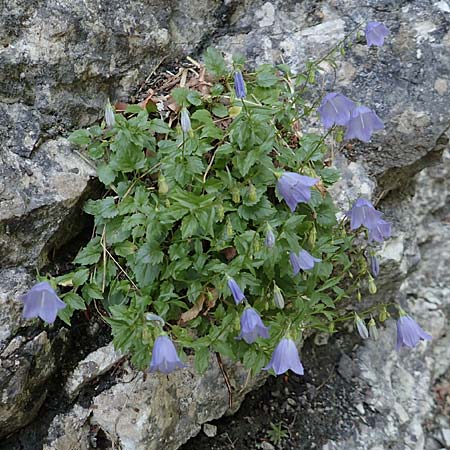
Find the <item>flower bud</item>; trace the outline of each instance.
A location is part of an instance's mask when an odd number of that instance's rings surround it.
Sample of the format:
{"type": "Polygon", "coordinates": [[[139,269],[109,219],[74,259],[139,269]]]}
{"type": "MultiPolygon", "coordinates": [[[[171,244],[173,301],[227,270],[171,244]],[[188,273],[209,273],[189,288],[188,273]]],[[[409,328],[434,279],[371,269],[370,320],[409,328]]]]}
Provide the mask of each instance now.
{"type": "Polygon", "coordinates": [[[374,278],[378,277],[379,272],[380,268],[379,267],[379,263],[377,258],[374,254],[370,254],[367,258],[369,264],[370,270],[371,273],[374,278]]]}
{"type": "Polygon", "coordinates": [[[261,249],[260,240],[257,238],[256,237],[253,241],[253,249],[255,253],[259,252],[261,249]]]}
{"type": "Polygon", "coordinates": [[[274,247],[276,239],[271,226],[268,223],[267,225],[267,231],[265,241],[265,245],[267,248],[271,248],[274,247]]]}
{"type": "Polygon", "coordinates": [[[390,315],[386,309],[387,308],[383,307],[380,312],[379,317],[380,322],[384,322],[386,320],[390,317],[390,315]]]}
{"type": "Polygon", "coordinates": [[[361,296],[361,292],[358,290],[356,295],[357,297],[358,302],[360,302],[362,298],[361,296]]]}
{"type": "Polygon", "coordinates": [[[250,184],[248,190],[248,200],[251,202],[256,202],[257,200],[257,192],[255,186],[252,184],[250,184]]]}
{"type": "Polygon", "coordinates": [[[181,111],[180,119],[181,125],[181,127],[184,133],[188,133],[191,129],[191,122],[189,113],[186,107],[183,107],[181,111]]]}
{"type": "Polygon", "coordinates": [[[369,336],[369,334],[366,326],[364,321],[355,313],[355,322],[358,332],[362,339],[367,339],[369,336]]]}
{"type": "Polygon", "coordinates": [[[221,204],[220,203],[217,207],[217,212],[219,221],[222,221],[224,218],[225,214],[225,210],[223,205],[221,204]]]}
{"type": "Polygon", "coordinates": [[[238,187],[236,185],[232,190],[232,201],[235,203],[240,203],[240,191],[238,187]]]}
{"type": "Polygon", "coordinates": [[[308,241],[312,249],[314,246],[316,241],[317,235],[317,231],[315,226],[313,224],[313,226],[308,238],[308,241]]]}
{"type": "Polygon", "coordinates": [[[241,99],[246,97],[246,89],[244,80],[241,71],[237,70],[234,74],[234,87],[236,95],[237,98],[241,99]]]}
{"type": "Polygon", "coordinates": [[[372,317],[368,324],[368,328],[370,337],[374,340],[378,340],[379,336],[379,334],[378,329],[377,329],[375,320],[372,317]]]}
{"type": "Polygon", "coordinates": [[[368,285],[370,294],[375,294],[377,292],[377,288],[373,277],[371,276],[369,276],[369,280],[368,285]]]}
{"type": "Polygon", "coordinates": [[[273,291],[274,296],[273,297],[275,306],[280,309],[283,309],[285,305],[284,297],[283,296],[281,291],[279,287],[274,283],[274,293],[273,291]]]}
{"type": "Polygon", "coordinates": [[[161,173],[158,178],[158,190],[159,194],[164,195],[168,193],[169,189],[169,187],[165,179],[165,178],[161,173]]]}
{"type": "Polygon", "coordinates": [[[232,238],[233,236],[233,227],[230,220],[228,218],[226,225],[226,231],[227,237],[232,238]]]}
{"type": "Polygon", "coordinates": [[[105,106],[104,116],[106,124],[110,128],[114,126],[116,122],[115,119],[114,110],[109,100],[109,98],[105,106]]]}

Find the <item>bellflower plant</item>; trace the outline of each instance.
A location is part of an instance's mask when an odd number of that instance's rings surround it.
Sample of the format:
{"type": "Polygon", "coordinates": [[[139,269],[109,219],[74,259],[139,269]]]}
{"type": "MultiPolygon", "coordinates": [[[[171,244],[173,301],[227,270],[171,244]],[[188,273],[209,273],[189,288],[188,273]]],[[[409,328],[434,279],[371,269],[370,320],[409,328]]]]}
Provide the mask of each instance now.
{"type": "Polygon", "coordinates": [[[412,348],[418,344],[420,340],[431,340],[432,336],[427,333],[408,315],[404,311],[400,311],[400,317],[397,322],[397,342],[396,347],[397,351],[404,346],[412,348]]]}
{"type": "Polygon", "coordinates": [[[237,304],[241,303],[245,298],[245,296],[237,283],[233,278],[229,277],[227,282],[229,288],[236,303],[237,304]]]}
{"type": "Polygon", "coordinates": [[[384,129],[384,124],[376,114],[372,110],[365,106],[357,106],[352,110],[350,118],[346,125],[347,127],[344,137],[345,140],[356,138],[364,142],[370,142],[373,132],[384,129]]]}
{"type": "Polygon", "coordinates": [[[328,129],[335,125],[347,125],[351,118],[351,114],[356,106],[354,102],[342,94],[333,92],[334,93],[328,93],[324,98],[318,110],[323,126],[328,129]]]}
{"type": "Polygon", "coordinates": [[[314,268],[315,263],[320,262],[322,259],[316,258],[311,255],[305,250],[302,250],[297,254],[293,252],[290,252],[290,260],[294,275],[294,276],[298,274],[300,270],[310,270],[314,268]]]}
{"type": "Polygon", "coordinates": [[[292,213],[296,210],[297,205],[302,202],[307,203],[311,197],[311,187],[318,183],[319,179],[306,176],[291,172],[285,172],[278,181],[277,186],[279,192],[286,202],[292,213]]]}
{"type": "MultiPolygon", "coordinates": [[[[322,84],[321,62],[333,63],[336,51],[317,61],[309,61],[305,71],[295,74],[286,66],[262,65],[245,74],[229,66],[219,51],[209,48],[204,56],[205,79],[194,71],[170,93],[161,94],[157,112],[151,106],[128,105],[111,126],[100,125],[73,132],[70,141],[85,148],[86,154],[98,163],[97,173],[105,188],[104,196],[87,201],[83,209],[95,219],[92,239],[76,255],[73,271],[55,278],[66,307],[57,314],[68,325],[76,311],[88,307],[94,315],[99,305],[112,332],[114,346],[130,356],[133,366],[167,373],[183,366],[172,341],[188,355],[199,374],[207,370],[212,351],[240,361],[253,375],[265,367],[280,375],[290,369],[299,374],[304,373],[295,343],[316,331],[332,332],[341,324],[354,318],[348,300],[361,295],[360,286],[370,285],[369,295],[377,290],[365,257],[367,243],[361,244],[361,225],[371,241],[388,238],[388,224],[368,200],[359,199],[347,214],[350,222],[337,220],[338,209],[330,193],[340,174],[331,164],[329,141],[339,134],[308,132],[318,109],[324,127],[346,126],[348,136],[366,139],[381,126],[375,114],[335,91],[320,99],[322,84]]],[[[376,313],[391,306],[385,302],[358,313],[363,322],[376,313]]],[[[234,67],[244,67],[245,61],[234,58],[234,67]]],[[[345,48],[346,39],[339,46],[345,48]]]]}
{"type": "Polygon", "coordinates": [[[364,321],[355,313],[355,323],[359,334],[362,339],[367,339],[369,336],[369,332],[366,326],[364,321]]]}
{"type": "Polygon", "coordinates": [[[246,97],[246,88],[244,80],[241,71],[237,70],[234,74],[234,83],[235,93],[237,98],[242,99],[246,97]]]}
{"type": "Polygon", "coordinates": [[[239,339],[243,339],[247,344],[251,344],[255,342],[258,337],[269,338],[269,329],[265,326],[256,310],[253,308],[249,307],[244,310],[240,320],[241,328],[241,332],[239,335],[239,339]]]}
{"type": "Polygon", "coordinates": [[[173,343],[167,335],[161,335],[156,338],[153,348],[151,363],[148,371],[153,372],[158,371],[167,374],[172,372],[177,369],[186,367],[179,358],[175,347],[173,343]]]}
{"type": "Polygon", "coordinates": [[[304,375],[304,369],[300,360],[297,348],[293,340],[288,338],[283,338],[279,343],[273,352],[272,357],[268,365],[263,370],[268,370],[272,369],[277,376],[291,370],[298,375],[304,375]]]}
{"type": "Polygon", "coordinates": [[[43,281],[36,284],[24,295],[20,298],[24,305],[23,312],[22,314],[24,319],[30,319],[38,317],[40,318],[49,324],[53,324],[59,311],[65,308],[66,304],[61,300],[48,282],[43,281]]]}
{"type": "Polygon", "coordinates": [[[383,23],[377,22],[368,22],[365,29],[365,34],[368,46],[383,46],[385,37],[389,34],[389,30],[383,23]]]}

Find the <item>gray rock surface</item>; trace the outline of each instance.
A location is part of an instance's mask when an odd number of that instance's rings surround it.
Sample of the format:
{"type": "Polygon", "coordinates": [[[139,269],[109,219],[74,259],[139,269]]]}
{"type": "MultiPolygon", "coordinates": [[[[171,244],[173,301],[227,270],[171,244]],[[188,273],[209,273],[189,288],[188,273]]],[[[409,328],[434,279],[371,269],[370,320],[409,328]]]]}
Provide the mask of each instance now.
{"type": "Polygon", "coordinates": [[[448,446],[446,440],[449,418],[441,414],[441,409],[436,392],[436,384],[441,383],[448,388],[450,384],[450,275],[448,268],[450,264],[450,154],[447,150],[442,164],[424,171],[417,177],[416,192],[411,201],[413,216],[417,221],[417,236],[421,258],[419,263],[402,284],[396,299],[422,327],[433,335],[432,342],[422,343],[414,350],[404,349],[397,353],[392,346],[395,341],[395,323],[391,321],[381,333],[379,341],[367,341],[358,351],[355,359],[360,375],[361,384],[368,387],[365,402],[372,411],[379,413],[379,420],[376,427],[362,426],[357,434],[347,439],[327,443],[322,450],[380,450],[385,449],[402,450],[406,449],[423,450],[441,449],[440,445],[448,446]]]}
{"type": "Polygon", "coordinates": [[[443,5],[448,5],[448,1],[420,0],[411,1],[397,0],[384,1],[332,0],[323,2],[284,0],[248,0],[241,3],[233,15],[226,33],[217,39],[217,44],[229,55],[240,52],[256,63],[285,61],[300,71],[312,57],[323,56],[358,24],[373,20],[384,22],[391,32],[382,48],[368,48],[361,37],[339,62],[336,74],[329,65],[322,65],[328,76],[324,89],[343,92],[351,98],[374,109],[386,124],[385,132],[375,134],[370,145],[356,144],[350,153],[353,158],[361,160],[372,175],[377,177],[381,191],[388,191],[405,183],[412,175],[438,159],[448,139],[443,133],[450,125],[448,106],[450,102],[450,92],[448,88],[450,68],[450,14],[443,5]]]}

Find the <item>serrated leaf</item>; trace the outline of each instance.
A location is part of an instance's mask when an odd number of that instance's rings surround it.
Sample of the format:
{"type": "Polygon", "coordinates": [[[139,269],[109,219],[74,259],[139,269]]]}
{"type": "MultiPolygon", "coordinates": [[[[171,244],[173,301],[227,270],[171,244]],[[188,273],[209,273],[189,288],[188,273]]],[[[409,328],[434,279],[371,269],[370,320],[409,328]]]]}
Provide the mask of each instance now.
{"type": "Polygon", "coordinates": [[[227,68],[226,63],[222,55],[213,47],[209,47],[206,51],[204,58],[205,66],[207,71],[213,75],[217,77],[221,77],[227,75],[227,68]]]}
{"type": "Polygon", "coordinates": [[[97,200],[88,200],[83,208],[85,212],[86,212],[97,217],[108,218],[113,218],[118,215],[117,206],[113,197],[106,197],[105,199],[97,200]]]}
{"type": "Polygon", "coordinates": [[[109,186],[115,179],[117,174],[109,165],[105,164],[102,164],[97,167],[97,174],[100,180],[105,186],[109,186]]]}
{"type": "Polygon", "coordinates": [[[199,374],[203,374],[205,372],[209,365],[210,357],[210,352],[208,347],[203,347],[199,349],[198,349],[195,354],[195,360],[194,365],[196,370],[199,374]]]}
{"type": "Polygon", "coordinates": [[[82,249],[79,252],[74,260],[74,263],[82,265],[90,265],[94,264],[98,262],[102,254],[102,248],[100,244],[100,238],[98,237],[92,240],[82,249]]]}
{"type": "Polygon", "coordinates": [[[70,142],[76,145],[83,146],[84,146],[88,145],[91,141],[91,137],[89,131],[85,129],[80,129],[82,130],[77,130],[71,133],[68,138],[70,142]]]}
{"type": "Polygon", "coordinates": [[[65,304],[67,305],[74,310],[85,310],[86,306],[84,301],[82,297],[77,294],[73,292],[70,292],[61,297],[65,304]]]}

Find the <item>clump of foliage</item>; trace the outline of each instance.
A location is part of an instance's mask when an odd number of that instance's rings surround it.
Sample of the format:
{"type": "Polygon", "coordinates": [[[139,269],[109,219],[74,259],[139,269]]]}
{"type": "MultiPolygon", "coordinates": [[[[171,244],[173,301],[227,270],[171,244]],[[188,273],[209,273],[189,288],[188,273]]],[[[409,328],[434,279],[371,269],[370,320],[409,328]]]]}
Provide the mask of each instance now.
{"type": "MultiPolygon", "coordinates": [[[[290,369],[300,374],[304,373],[295,345],[313,330],[334,332],[336,322],[348,318],[340,308],[353,293],[358,294],[361,282],[366,279],[372,292],[376,289],[373,278],[380,270],[372,248],[365,259],[364,249],[354,243],[356,233],[364,225],[369,243],[390,237],[390,226],[367,200],[359,199],[342,220],[328,190],[340,177],[336,169],[331,166],[326,138],[343,139],[339,125],[347,125],[346,135],[366,141],[383,125],[375,113],[337,93],[328,93],[321,102],[319,112],[327,133],[319,134],[302,131],[309,117],[315,113],[319,102],[309,100],[320,62],[332,58],[334,51],[315,63],[308,63],[306,71],[295,75],[287,65],[261,65],[253,72],[241,73],[245,62],[238,56],[230,68],[217,50],[209,49],[205,56],[206,78],[192,88],[178,87],[171,92],[171,109],[131,105],[120,115],[108,103],[103,124],[72,133],[71,142],[85,147],[89,156],[98,162],[97,173],[107,192],[101,199],[88,201],[83,208],[96,219],[93,238],[75,257],[76,270],[47,282],[41,281],[24,298],[27,318],[39,316],[52,323],[57,314],[68,324],[74,311],[97,305],[111,327],[115,347],[130,355],[135,367],[166,372],[183,367],[187,352],[195,354],[195,367],[200,373],[207,369],[211,350],[239,362],[256,373],[266,365],[278,375],[290,369]],[[63,307],[53,290],[57,284],[66,288],[63,307]]],[[[355,314],[356,327],[363,338],[370,336],[363,320],[355,314]]],[[[410,326],[408,316],[402,318],[400,335],[410,326]]],[[[373,46],[377,37],[380,24],[370,29],[373,46]]],[[[369,323],[370,335],[377,335],[373,317],[369,323]]],[[[413,343],[403,340],[408,347],[427,337],[423,333],[413,343]]]]}

